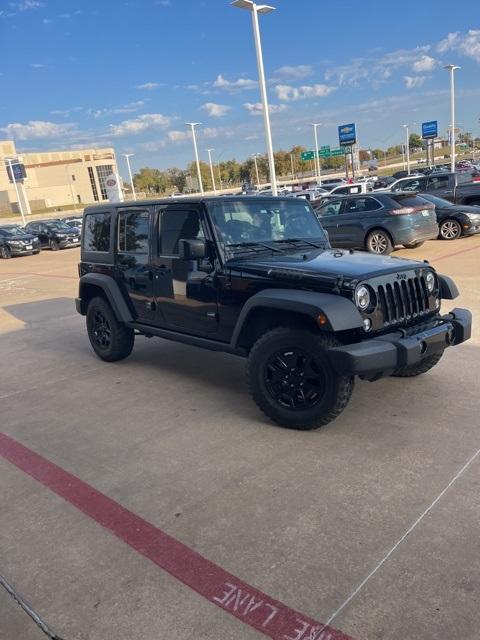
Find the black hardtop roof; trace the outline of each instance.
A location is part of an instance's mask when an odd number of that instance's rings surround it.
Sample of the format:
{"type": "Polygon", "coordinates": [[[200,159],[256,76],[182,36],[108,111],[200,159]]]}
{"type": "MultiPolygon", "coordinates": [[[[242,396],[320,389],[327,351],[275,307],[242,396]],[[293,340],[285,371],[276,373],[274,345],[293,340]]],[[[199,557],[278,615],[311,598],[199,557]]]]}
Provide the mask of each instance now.
{"type": "Polygon", "coordinates": [[[200,196],[192,197],[186,196],[175,198],[170,197],[164,198],[112,203],[107,202],[102,204],[89,206],[84,209],[84,214],[92,212],[115,209],[130,208],[140,208],[144,206],[151,206],[161,204],[204,204],[218,202],[243,200],[247,202],[266,202],[269,200],[279,200],[292,203],[296,201],[296,198],[284,196],[243,196],[228,195],[224,196],[200,196]]]}

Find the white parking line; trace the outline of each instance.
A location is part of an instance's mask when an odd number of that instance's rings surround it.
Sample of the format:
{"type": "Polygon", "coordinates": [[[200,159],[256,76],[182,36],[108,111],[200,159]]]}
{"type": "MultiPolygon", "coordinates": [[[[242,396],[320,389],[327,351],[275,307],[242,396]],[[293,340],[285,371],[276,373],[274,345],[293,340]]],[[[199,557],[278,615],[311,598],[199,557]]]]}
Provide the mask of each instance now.
{"type": "Polygon", "coordinates": [[[442,491],[435,499],[416,520],[374,568],[354,590],[349,596],[326,621],[325,626],[329,626],[338,615],[352,600],[383,565],[407,537],[433,508],[444,495],[447,491],[463,474],[466,470],[480,454],[479,448],[469,459],[457,473],[442,491]]]}

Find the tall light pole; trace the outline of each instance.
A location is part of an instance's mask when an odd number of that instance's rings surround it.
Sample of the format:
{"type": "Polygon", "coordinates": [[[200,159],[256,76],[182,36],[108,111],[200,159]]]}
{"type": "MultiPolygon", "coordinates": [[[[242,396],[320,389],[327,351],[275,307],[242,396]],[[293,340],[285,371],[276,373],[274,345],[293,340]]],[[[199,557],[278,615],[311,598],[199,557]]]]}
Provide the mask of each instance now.
{"type": "Polygon", "coordinates": [[[258,191],[260,188],[260,182],[259,173],[258,169],[257,156],[262,155],[257,153],[258,154],[252,154],[252,156],[254,160],[255,169],[256,173],[257,187],[258,191]]]}
{"type": "Polygon", "coordinates": [[[135,154],[130,153],[126,153],[124,154],[120,154],[124,157],[125,157],[128,170],[129,178],[132,190],[132,192],[133,200],[136,201],[136,194],[134,186],[129,158],[135,154]]]}
{"type": "Polygon", "coordinates": [[[270,122],[270,117],[266,86],[259,26],[258,18],[258,14],[265,14],[274,10],[274,7],[267,5],[257,5],[251,0],[234,0],[231,4],[237,8],[246,9],[250,11],[252,15],[252,22],[257,60],[259,83],[262,102],[267,152],[269,165],[271,187],[273,196],[277,196],[277,185],[270,122]]]}
{"type": "Polygon", "coordinates": [[[318,183],[321,184],[321,172],[320,165],[319,150],[318,141],[317,128],[322,125],[319,123],[312,123],[311,125],[314,129],[315,151],[315,164],[318,183]]]}
{"type": "Polygon", "coordinates": [[[191,127],[193,145],[197,169],[197,174],[200,193],[203,195],[204,193],[203,185],[201,175],[200,164],[197,145],[196,138],[195,130],[195,126],[202,124],[198,122],[188,122],[184,124],[191,127]]]}
{"type": "Polygon", "coordinates": [[[214,174],[212,161],[211,152],[215,149],[209,148],[211,149],[207,149],[207,151],[209,159],[210,170],[212,183],[213,190],[216,195],[216,188],[214,174]]]}
{"type": "MultiPolygon", "coordinates": [[[[10,174],[12,178],[17,198],[18,205],[20,213],[22,218],[23,224],[25,227],[26,221],[22,203],[20,199],[20,196],[16,179],[13,169],[12,158],[5,158],[8,164],[10,169],[10,174]]],[[[21,164],[17,162],[14,164],[21,164]]]]}
{"type": "Polygon", "coordinates": [[[456,158],[455,135],[455,87],[454,74],[455,70],[462,68],[453,64],[448,64],[442,68],[449,70],[450,74],[450,97],[451,119],[450,129],[451,133],[450,141],[451,143],[451,172],[454,173],[455,171],[456,158]]]}
{"type": "Polygon", "coordinates": [[[409,124],[405,124],[401,126],[404,127],[406,135],[406,157],[407,171],[407,175],[410,175],[410,160],[409,139],[409,124]]]}
{"type": "Polygon", "coordinates": [[[296,179],[295,178],[294,163],[293,153],[290,153],[291,169],[292,176],[292,180],[296,179]]]}

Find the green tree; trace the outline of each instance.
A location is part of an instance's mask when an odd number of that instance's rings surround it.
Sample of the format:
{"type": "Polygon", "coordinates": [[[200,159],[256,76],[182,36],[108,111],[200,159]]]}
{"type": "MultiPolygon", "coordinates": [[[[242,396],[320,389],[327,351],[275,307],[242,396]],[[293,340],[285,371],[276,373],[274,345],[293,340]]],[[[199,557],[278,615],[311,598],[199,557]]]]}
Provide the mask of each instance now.
{"type": "Polygon", "coordinates": [[[412,133],[409,136],[409,146],[410,150],[423,148],[423,140],[418,134],[412,133]]]}

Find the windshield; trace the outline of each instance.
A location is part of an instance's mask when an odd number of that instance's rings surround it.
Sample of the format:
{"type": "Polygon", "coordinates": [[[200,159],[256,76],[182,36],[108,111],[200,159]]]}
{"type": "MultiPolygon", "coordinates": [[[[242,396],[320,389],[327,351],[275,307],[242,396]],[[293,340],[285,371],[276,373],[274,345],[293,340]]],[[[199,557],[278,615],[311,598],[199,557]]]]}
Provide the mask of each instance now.
{"type": "Polygon", "coordinates": [[[0,228],[0,230],[2,234],[11,235],[19,235],[19,234],[23,235],[27,232],[25,230],[18,226],[14,226],[10,227],[6,227],[0,228]]]}
{"type": "Polygon", "coordinates": [[[288,199],[288,201],[273,199],[263,202],[242,200],[232,200],[217,202],[209,205],[211,216],[221,240],[228,246],[247,246],[253,243],[272,243],[290,240],[318,240],[321,246],[328,242],[326,235],[310,206],[305,200],[288,199]]]}
{"type": "Polygon", "coordinates": [[[439,207],[452,207],[452,203],[444,199],[428,194],[420,194],[420,197],[439,207]]]}
{"type": "Polygon", "coordinates": [[[70,227],[65,223],[61,221],[53,221],[48,223],[48,226],[50,229],[64,231],[71,231],[71,227],[70,227]]]}

